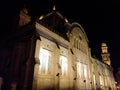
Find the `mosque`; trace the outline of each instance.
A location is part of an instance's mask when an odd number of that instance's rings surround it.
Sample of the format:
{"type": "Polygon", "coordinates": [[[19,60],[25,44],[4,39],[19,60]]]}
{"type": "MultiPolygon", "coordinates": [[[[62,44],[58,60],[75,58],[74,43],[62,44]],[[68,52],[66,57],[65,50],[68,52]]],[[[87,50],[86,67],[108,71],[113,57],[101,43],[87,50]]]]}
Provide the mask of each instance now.
{"type": "Polygon", "coordinates": [[[106,43],[102,43],[101,46],[101,54],[102,60],[99,60],[91,55],[91,50],[89,46],[89,41],[86,34],[84,29],[80,24],[76,22],[70,23],[69,22],[60,12],[56,10],[55,6],[54,6],[52,11],[50,12],[45,15],[40,16],[35,22],[31,22],[31,17],[29,16],[26,8],[23,8],[20,12],[18,25],[16,28],[16,33],[11,38],[12,44],[8,44],[9,47],[5,48],[4,52],[0,57],[1,61],[0,68],[0,90],[116,90],[115,80],[113,74],[113,69],[111,65],[110,54],[108,50],[108,47],[106,43]]]}

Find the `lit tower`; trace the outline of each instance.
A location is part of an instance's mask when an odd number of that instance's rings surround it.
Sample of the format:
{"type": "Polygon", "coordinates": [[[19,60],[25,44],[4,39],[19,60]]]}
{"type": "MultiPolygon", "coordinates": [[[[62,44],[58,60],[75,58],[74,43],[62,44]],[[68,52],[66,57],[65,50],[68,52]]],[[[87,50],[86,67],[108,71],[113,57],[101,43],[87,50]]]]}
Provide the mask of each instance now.
{"type": "Polygon", "coordinates": [[[102,53],[101,52],[102,60],[103,62],[109,65],[111,65],[110,54],[108,51],[108,47],[107,47],[106,43],[102,43],[101,45],[102,53]]]}

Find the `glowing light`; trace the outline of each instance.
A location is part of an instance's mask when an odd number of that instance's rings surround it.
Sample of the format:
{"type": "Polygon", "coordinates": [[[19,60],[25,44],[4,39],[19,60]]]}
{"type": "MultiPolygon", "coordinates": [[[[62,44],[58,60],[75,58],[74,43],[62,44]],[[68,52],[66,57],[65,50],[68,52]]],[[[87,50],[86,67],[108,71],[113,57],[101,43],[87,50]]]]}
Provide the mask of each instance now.
{"type": "Polygon", "coordinates": [[[65,22],[69,22],[68,21],[65,17],[65,22]]]}
{"type": "Polygon", "coordinates": [[[55,4],[53,7],[53,10],[56,10],[55,4]]]}
{"type": "Polygon", "coordinates": [[[82,74],[81,63],[77,63],[77,73],[78,77],[80,77],[81,79],[82,74]]]}
{"type": "Polygon", "coordinates": [[[84,65],[84,77],[87,78],[87,65],[84,65]]]}
{"type": "Polygon", "coordinates": [[[43,19],[44,16],[42,16],[44,15],[40,16],[39,20],[40,18],[40,20],[43,19]]]}
{"type": "Polygon", "coordinates": [[[96,78],[94,74],[93,75],[94,84],[95,90],[96,88],[96,78]]]}

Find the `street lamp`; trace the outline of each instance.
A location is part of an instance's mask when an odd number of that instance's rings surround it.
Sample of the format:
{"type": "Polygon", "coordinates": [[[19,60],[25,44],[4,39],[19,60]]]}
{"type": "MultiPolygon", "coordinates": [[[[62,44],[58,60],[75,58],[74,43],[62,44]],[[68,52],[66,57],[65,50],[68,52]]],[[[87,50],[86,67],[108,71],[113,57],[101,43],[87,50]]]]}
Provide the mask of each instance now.
{"type": "Polygon", "coordinates": [[[59,90],[60,86],[59,88],[60,83],[60,79],[59,76],[60,78],[60,73],[57,73],[56,75],[58,78],[58,90],[59,90]]]}
{"type": "Polygon", "coordinates": [[[85,90],[86,90],[86,80],[84,80],[85,86],[85,90]]]}

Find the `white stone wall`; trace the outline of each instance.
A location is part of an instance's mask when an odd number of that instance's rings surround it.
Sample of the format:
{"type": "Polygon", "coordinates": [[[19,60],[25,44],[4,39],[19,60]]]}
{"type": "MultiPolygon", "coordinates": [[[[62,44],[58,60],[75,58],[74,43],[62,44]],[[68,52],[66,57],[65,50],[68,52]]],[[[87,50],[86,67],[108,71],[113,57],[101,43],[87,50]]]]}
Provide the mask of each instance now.
{"type": "Polygon", "coordinates": [[[107,69],[106,65],[105,65],[96,59],[91,57],[88,45],[88,42],[85,36],[85,33],[79,27],[75,28],[72,29],[71,32],[68,33],[69,38],[69,42],[63,38],[56,34],[50,31],[46,28],[41,25],[37,24],[36,27],[37,29],[39,34],[42,34],[38,31],[40,31],[51,37],[52,39],[47,38],[41,35],[40,36],[41,40],[37,40],[36,47],[35,57],[36,61],[34,72],[33,86],[33,90],[46,90],[44,89],[51,90],[90,90],[95,89],[93,90],[101,89],[99,88],[106,90],[102,87],[105,86],[108,81],[107,82],[107,78],[109,78],[109,80],[113,80],[113,76],[112,75],[106,78],[103,74],[105,71],[106,68],[108,73],[110,69],[109,68],[107,69]],[[51,55],[51,65],[49,69],[51,70],[51,72],[46,74],[41,74],[40,69],[40,64],[41,66],[40,59],[40,50],[43,49],[44,49],[49,51],[51,55]],[[62,56],[66,58],[67,60],[67,74],[63,75],[62,68],[62,66],[60,62],[60,56],[62,56]],[[103,85],[101,88],[100,81],[100,77],[101,75],[102,85],[103,85]]]}

